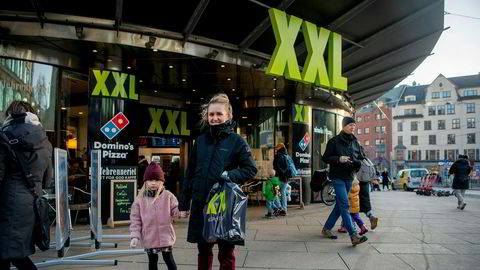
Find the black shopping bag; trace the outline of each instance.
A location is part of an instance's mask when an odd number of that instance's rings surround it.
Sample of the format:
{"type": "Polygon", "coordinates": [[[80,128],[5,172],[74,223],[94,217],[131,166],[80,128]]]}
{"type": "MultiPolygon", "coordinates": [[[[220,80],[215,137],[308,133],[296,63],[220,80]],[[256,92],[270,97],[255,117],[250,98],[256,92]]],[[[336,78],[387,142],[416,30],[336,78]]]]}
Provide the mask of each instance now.
{"type": "Polygon", "coordinates": [[[203,236],[205,240],[210,243],[216,242],[218,240],[223,240],[236,245],[243,245],[245,237],[247,202],[247,197],[243,192],[238,185],[230,181],[226,181],[222,184],[216,183],[210,191],[204,211],[204,221],[203,236]]]}

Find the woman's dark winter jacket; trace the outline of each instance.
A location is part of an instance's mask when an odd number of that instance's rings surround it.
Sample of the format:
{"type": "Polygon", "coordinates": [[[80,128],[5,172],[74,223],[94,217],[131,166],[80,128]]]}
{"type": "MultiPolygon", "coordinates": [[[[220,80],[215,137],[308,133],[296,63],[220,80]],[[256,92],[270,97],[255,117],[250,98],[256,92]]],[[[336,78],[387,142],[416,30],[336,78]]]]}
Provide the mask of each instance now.
{"type": "Polygon", "coordinates": [[[251,151],[248,145],[242,137],[232,131],[233,123],[228,122],[224,124],[216,126],[211,126],[208,132],[198,137],[189,156],[189,161],[187,175],[182,185],[182,189],[179,198],[179,211],[190,211],[190,217],[188,231],[187,241],[193,243],[204,242],[202,234],[204,221],[203,211],[209,192],[214,184],[223,181],[221,176],[224,171],[228,172],[229,179],[237,184],[241,184],[246,181],[255,177],[257,170],[251,155],[251,151]]]}
{"type": "Polygon", "coordinates": [[[469,175],[472,169],[470,165],[469,164],[468,160],[464,159],[460,159],[456,161],[455,161],[451,167],[449,171],[449,175],[454,173],[454,180],[453,178],[452,188],[455,189],[469,189],[469,175]]]}
{"type": "Polygon", "coordinates": [[[361,166],[361,162],[360,161],[364,159],[364,155],[362,153],[361,148],[355,136],[352,134],[349,135],[342,131],[337,135],[328,141],[327,146],[325,152],[322,157],[322,161],[326,163],[330,164],[329,175],[330,179],[353,180],[353,174],[359,170],[361,166]],[[340,161],[340,156],[349,156],[352,162],[342,163],[340,161]]]}
{"type": "MultiPolygon", "coordinates": [[[[5,142],[1,139],[0,148],[0,260],[16,258],[23,258],[35,253],[34,240],[33,233],[34,229],[35,217],[33,205],[34,197],[28,186],[18,160],[13,157],[5,142]]],[[[51,180],[52,174],[51,166],[52,152],[52,147],[47,138],[45,132],[35,116],[32,114],[28,117],[24,116],[16,116],[7,124],[2,127],[0,132],[5,132],[9,138],[17,138],[22,137],[26,134],[36,134],[33,136],[25,136],[25,141],[29,143],[32,147],[28,149],[23,149],[27,162],[32,173],[35,177],[36,190],[37,194],[42,194],[42,183],[47,186],[51,180]],[[31,116],[34,116],[35,120],[31,121],[31,116]]]]}
{"type": "Polygon", "coordinates": [[[382,181],[383,185],[388,185],[389,183],[389,179],[388,175],[389,176],[388,172],[383,171],[381,175],[382,175],[382,181]]]}
{"type": "Polygon", "coordinates": [[[277,152],[274,158],[273,165],[273,167],[275,171],[277,177],[279,177],[280,181],[286,183],[289,177],[288,174],[288,155],[285,148],[280,148],[277,152]]]}

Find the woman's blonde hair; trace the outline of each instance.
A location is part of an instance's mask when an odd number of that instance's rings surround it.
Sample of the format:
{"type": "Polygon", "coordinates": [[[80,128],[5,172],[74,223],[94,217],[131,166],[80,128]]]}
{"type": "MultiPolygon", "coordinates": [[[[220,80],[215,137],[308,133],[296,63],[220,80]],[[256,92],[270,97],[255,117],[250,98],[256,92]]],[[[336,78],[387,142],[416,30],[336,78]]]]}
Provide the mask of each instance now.
{"type": "MultiPolygon", "coordinates": [[[[142,187],[139,191],[137,196],[135,200],[140,199],[146,197],[146,192],[149,190],[147,186],[147,182],[151,180],[146,180],[143,185],[142,187]]],[[[152,204],[154,203],[159,196],[160,194],[165,188],[163,185],[162,188],[157,189],[157,191],[152,202],[152,204]]]]}
{"type": "Polygon", "coordinates": [[[212,97],[208,103],[202,105],[201,118],[201,122],[203,126],[207,125],[208,123],[208,109],[211,104],[221,104],[225,106],[227,112],[228,118],[230,121],[233,117],[233,110],[228,97],[227,95],[222,93],[223,94],[217,94],[212,97]]]}

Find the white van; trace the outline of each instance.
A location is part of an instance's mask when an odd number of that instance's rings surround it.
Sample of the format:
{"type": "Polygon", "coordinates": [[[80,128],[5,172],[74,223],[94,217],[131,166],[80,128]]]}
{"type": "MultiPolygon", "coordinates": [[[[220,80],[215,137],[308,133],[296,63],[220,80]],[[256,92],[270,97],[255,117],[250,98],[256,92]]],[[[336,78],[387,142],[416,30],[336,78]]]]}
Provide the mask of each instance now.
{"type": "Polygon", "coordinates": [[[427,169],[423,168],[417,168],[413,169],[404,169],[399,171],[393,184],[396,190],[397,189],[403,189],[406,191],[410,191],[416,189],[420,187],[422,177],[428,174],[429,172],[427,169]]]}

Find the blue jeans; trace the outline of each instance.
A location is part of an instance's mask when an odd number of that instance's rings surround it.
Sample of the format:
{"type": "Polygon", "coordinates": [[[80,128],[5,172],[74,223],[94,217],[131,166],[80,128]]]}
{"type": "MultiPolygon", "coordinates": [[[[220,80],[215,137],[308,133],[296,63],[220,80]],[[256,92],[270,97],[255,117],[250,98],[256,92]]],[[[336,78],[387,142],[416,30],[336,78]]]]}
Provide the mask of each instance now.
{"type": "Polygon", "coordinates": [[[266,205],[266,206],[268,213],[272,213],[274,211],[283,209],[282,208],[280,202],[278,198],[276,198],[272,200],[267,200],[266,205]]]}
{"type": "Polygon", "coordinates": [[[340,216],[341,216],[343,221],[343,225],[348,231],[350,236],[356,235],[356,231],[352,224],[352,220],[349,211],[348,193],[351,189],[352,185],[352,180],[348,180],[332,179],[332,184],[334,188],[336,195],[336,203],[325,224],[324,227],[327,230],[331,230],[334,226],[340,216]]]}
{"type": "Polygon", "coordinates": [[[287,212],[287,198],[286,194],[287,190],[286,191],[287,185],[287,183],[281,182],[280,183],[280,204],[282,209],[286,212],[287,212]]]}

